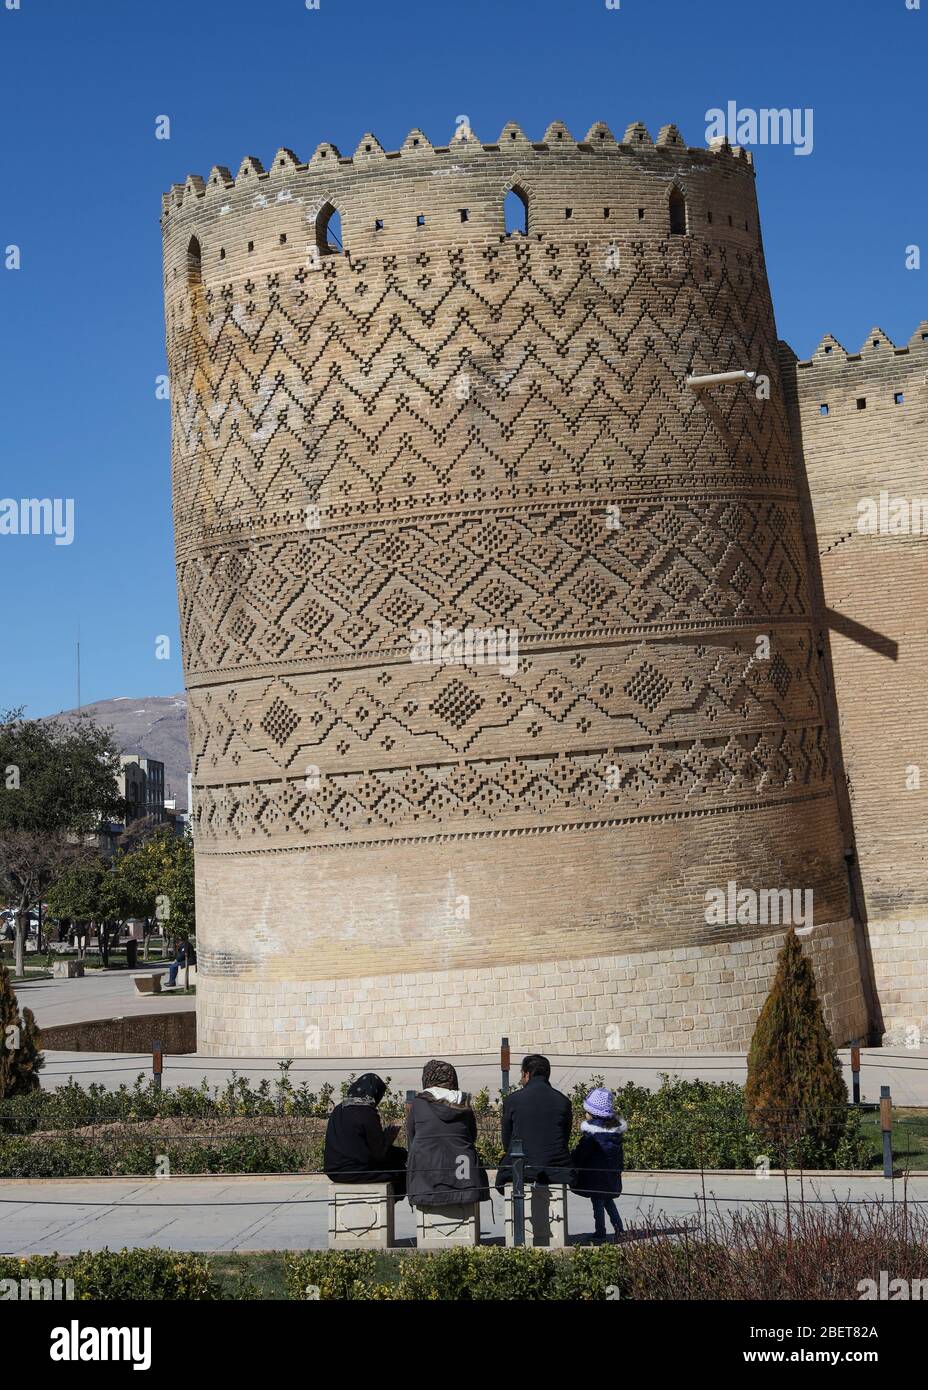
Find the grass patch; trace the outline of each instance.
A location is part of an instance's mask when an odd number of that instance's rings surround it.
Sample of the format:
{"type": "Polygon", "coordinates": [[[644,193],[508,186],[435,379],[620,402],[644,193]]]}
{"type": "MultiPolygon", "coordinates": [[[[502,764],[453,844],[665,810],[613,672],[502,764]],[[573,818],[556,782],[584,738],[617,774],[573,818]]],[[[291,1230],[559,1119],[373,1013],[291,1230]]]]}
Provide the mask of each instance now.
{"type": "Polygon", "coordinates": [[[243,1299],[250,1301],[278,1301],[287,1299],[286,1252],[270,1251],[268,1252],[218,1253],[209,1256],[211,1271],[219,1286],[224,1298],[243,1299]]]}
{"type": "MultiPolygon", "coordinates": [[[[894,1162],[898,1167],[915,1171],[928,1171],[928,1108],[894,1107],[893,1116],[893,1152],[894,1162]]],[[[874,1166],[882,1165],[882,1139],[878,1109],[861,1114],[861,1133],[873,1154],[874,1166]]]]}

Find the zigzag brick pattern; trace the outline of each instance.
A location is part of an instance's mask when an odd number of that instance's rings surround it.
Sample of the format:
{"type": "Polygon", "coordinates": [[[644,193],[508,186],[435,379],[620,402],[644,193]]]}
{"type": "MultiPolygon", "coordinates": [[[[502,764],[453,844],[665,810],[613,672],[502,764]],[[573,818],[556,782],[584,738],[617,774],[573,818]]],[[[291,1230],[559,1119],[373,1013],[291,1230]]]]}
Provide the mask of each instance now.
{"type": "Polygon", "coordinates": [[[742,1043],[751,1007],[712,1004],[668,970],[645,1020],[611,989],[631,951],[719,953],[722,941],[770,940],[770,927],[708,928],[705,891],[734,877],[748,886],[812,888],[818,921],[836,927],[825,1002],[839,1032],[859,1024],[860,997],[798,493],[749,161],[739,150],[688,150],[672,126],[657,141],[633,125],[621,145],[599,124],[579,144],[556,122],[535,145],[512,125],[490,146],[468,133],[439,149],[415,131],[394,155],[366,136],[351,160],[322,145],[306,166],[282,150],[266,173],[256,160],[177,187],[164,199],[165,280],[172,401],[176,552],[195,789],[201,955],[200,1044],[216,1052],[304,1052],[308,1035],[328,1054],[408,1051],[410,1036],[461,1050],[492,1047],[512,1017],[539,1018],[548,1046],[603,1046],[611,1026],[653,1043],[742,1043]],[[411,661],[412,633],[432,626],[514,630],[519,652],[511,666],[411,661]],[[562,971],[589,959],[605,1002],[568,1025],[562,971]],[[763,373],[770,399],[743,388],[695,394],[686,375],[743,367],[763,373]],[[498,1005],[495,971],[531,969],[549,981],[526,1013],[524,989],[498,1005]],[[505,232],[504,196],[515,187],[528,203],[527,233],[505,232]],[[670,197],[686,198],[686,233],[670,233],[670,197]],[[325,240],[332,208],[341,216],[342,248],[325,240]],[[242,1026],[238,980],[255,1002],[242,1026]],[[467,1010],[444,1002],[453,978],[467,1010]]]}

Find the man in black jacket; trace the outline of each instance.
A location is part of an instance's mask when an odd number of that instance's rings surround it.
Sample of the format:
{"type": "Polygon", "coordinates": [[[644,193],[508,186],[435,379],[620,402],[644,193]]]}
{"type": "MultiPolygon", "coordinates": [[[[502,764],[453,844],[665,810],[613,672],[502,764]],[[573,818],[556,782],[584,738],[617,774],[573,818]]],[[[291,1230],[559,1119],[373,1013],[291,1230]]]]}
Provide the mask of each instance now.
{"type": "Polygon", "coordinates": [[[550,1085],[550,1063],[546,1057],[532,1053],[523,1059],[521,1071],[521,1089],[506,1096],[503,1107],[502,1140],[506,1154],[497,1172],[496,1187],[502,1193],[506,1183],[512,1181],[511,1147],[514,1138],[521,1139],[525,1158],[525,1183],[571,1184],[575,1175],[570,1163],[570,1143],[572,1123],[572,1109],[569,1099],[550,1085]]]}

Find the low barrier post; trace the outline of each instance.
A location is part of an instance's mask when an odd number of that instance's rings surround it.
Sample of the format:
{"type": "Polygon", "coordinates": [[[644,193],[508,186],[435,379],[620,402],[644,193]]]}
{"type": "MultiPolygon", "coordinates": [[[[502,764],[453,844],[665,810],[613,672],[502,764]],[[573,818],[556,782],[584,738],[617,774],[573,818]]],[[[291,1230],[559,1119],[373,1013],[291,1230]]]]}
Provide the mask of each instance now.
{"type": "Polygon", "coordinates": [[[883,1175],[887,1178],[893,1178],[892,1131],[892,1104],[890,1086],[881,1086],[880,1097],[880,1118],[883,1146],[883,1175]]]}
{"type": "Polygon", "coordinates": [[[510,1150],[510,1155],[512,1162],[512,1195],[513,1241],[514,1246],[521,1247],[525,1245],[524,1196],[524,1152],[522,1140],[518,1138],[513,1138],[510,1150]]]}

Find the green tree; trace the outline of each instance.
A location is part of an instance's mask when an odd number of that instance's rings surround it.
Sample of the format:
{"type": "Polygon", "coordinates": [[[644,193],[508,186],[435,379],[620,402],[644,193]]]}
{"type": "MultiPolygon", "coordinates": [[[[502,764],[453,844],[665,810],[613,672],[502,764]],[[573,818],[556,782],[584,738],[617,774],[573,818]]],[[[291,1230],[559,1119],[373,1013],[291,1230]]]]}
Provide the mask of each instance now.
{"type": "Polygon", "coordinates": [[[51,916],[81,925],[97,925],[101,955],[105,964],[108,959],[109,937],[109,923],[117,924],[122,918],[121,907],[111,864],[98,855],[70,863],[50,887],[45,898],[51,916]]]}
{"type": "Polygon", "coordinates": [[[40,1035],[31,1010],[26,1008],[20,1013],[18,1002],[7,968],[0,966],[0,1101],[37,1089],[40,1083],[38,1073],[44,1064],[44,1057],[40,1050],[40,1035]]]}
{"type": "Polygon", "coordinates": [[[804,953],[794,930],[790,929],[778,958],[776,976],[756,1024],[749,1051],[745,1099],[746,1113],[752,1128],[775,1147],[778,1161],[784,1165],[792,1158],[835,1149],[846,1125],[848,1095],[837,1053],[828,1030],[817,993],[812,965],[804,953]]]}
{"type": "Polygon", "coordinates": [[[146,918],[146,954],[151,930],[156,922],[169,934],[191,936],[195,930],[194,871],[193,843],[189,836],[176,836],[171,829],[162,829],[133,849],[118,855],[114,862],[114,893],[123,908],[123,915],[146,918]]]}
{"type": "Polygon", "coordinates": [[[74,725],[21,719],[21,710],[0,714],[0,884],[17,908],[16,943],[16,973],[24,973],[26,926],[31,905],[41,902],[50,885],[70,864],[94,852],[88,840],[106,819],[119,817],[125,808],[118,787],[119,756],[109,733],[83,718],[74,725]]]}

